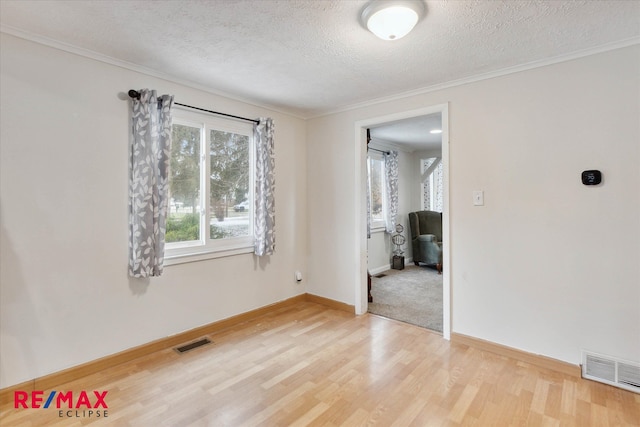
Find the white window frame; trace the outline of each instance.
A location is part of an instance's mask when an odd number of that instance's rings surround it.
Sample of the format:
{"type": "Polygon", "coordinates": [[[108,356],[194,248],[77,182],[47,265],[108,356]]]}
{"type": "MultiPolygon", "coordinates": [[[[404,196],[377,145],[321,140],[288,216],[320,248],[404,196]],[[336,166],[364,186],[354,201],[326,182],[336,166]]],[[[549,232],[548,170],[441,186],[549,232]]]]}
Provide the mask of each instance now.
{"type": "Polygon", "coordinates": [[[437,190],[436,186],[435,175],[436,170],[442,165],[442,157],[433,156],[420,159],[421,171],[422,178],[421,183],[421,202],[422,209],[425,209],[435,211],[436,195],[437,190]],[[429,191],[428,200],[425,199],[425,184],[428,179],[429,183],[429,191]],[[430,159],[433,158],[434,162],[427,168],[424,167],[424,161],[430,159]],[[430,170],[430,174],[425,177],[425,174],[430,170]]]}
{"type": "Polygon", "coordinates": [[[255,175],[255,143],[253,135],[253,127],[251,123],[217,117],[198,113],[184,109],[174,108],[173,124],[200,128],[200,193],[198,209],[200,213],[200,239],[195,241],[165,243],[165,265],[170,265],[248,253],[252,253],[254,249],[254,236],[253,229],[255,208],[249,208],[249,231],[247,236],[218,239],[210,239],[211,207],[210,198],[210,186],[211,164],[209,156],[210,136],[211,130],[223,131],[247,136],[249,140],[249,201],[254,207],[255,175]]]}
{"type": "Polygon", "coordinates": [[[381,182],[382,190],[382,219],[378,219],[370,218],[370,228],[371,232],[380,232],[386,230],[386,222],[388,207],[387,209],[388,200],[387,202],[386,179],[386,171],[384,167],[384,158],[381,154],[375,153],[369,153],[367,159],[367,178],[369,181],[369,191],[371,191],[371,172],[372,160],[378,161],[382,161],[382,184],[381,182]]]}

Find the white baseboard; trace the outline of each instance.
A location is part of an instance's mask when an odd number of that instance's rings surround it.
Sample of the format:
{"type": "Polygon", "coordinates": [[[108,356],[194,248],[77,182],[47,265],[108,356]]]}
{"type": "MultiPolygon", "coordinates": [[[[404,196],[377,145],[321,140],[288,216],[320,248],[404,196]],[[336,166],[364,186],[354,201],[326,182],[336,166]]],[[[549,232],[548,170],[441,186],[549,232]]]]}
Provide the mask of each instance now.
{"type": "Polygon", "coordinates": [[[391,264],[387,264],[389,265],[373,268],[374,269],[369,269],[368,271],[370,275],[374,276],[378,274],[388,270],[391,269],[391,264]]]}
{"type": "MultiPolygon", "coordinates": [[[[372,268],[368,269],[369,274],[373,276],[388,270],[392,269],[392,263],[374,268],[372,268]]],[[[413,258],[405,258],[405,266],[413,262],[413,258]]]]}

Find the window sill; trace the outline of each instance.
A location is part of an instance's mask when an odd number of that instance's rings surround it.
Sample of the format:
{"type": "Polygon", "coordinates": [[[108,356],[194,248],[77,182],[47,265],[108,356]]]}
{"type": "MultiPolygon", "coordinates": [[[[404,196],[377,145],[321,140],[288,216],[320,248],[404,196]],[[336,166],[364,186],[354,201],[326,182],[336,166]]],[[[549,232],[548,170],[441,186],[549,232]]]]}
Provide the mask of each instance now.
{"type": "Polygon", "coordinates": [[[164,266],[168,266],[194,262],[238,255],[243,254],[253,253],[254,249],[253,245],[244,247],[222,250],[215,250],[199,251],[194,248],[194,251],[190,253],[186,253],[167,255],[165,252],[164,266]]]}
{"type": "Polygon", "coordinates": [[[383,226],[379,226],[375,227],[372,227],[370,231],[371,231],[372,234],[377,233],[381,233],[386,231],[386,228],[383,226]]]}

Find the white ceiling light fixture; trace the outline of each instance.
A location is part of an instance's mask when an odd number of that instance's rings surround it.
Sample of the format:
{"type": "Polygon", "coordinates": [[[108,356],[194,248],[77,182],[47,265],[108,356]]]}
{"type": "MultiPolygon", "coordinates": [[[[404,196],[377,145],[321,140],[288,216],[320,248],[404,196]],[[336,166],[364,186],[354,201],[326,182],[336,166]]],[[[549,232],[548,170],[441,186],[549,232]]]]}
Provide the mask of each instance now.
{"type": "Polygon", "coordinates": [[[429,132],[432,134],[441,134],[442,132],[442,130],[440,129],[434,129],[429,132]]]}
{"type": "Polygon", "coordinates": [[[361,20],[363,25],[370,31],[378,37],[384,40],[397,40],[408,34],[422,17],[425,11],[425,6],[422,0],[372,0],[363,10],[361,14],[361,20]]]}

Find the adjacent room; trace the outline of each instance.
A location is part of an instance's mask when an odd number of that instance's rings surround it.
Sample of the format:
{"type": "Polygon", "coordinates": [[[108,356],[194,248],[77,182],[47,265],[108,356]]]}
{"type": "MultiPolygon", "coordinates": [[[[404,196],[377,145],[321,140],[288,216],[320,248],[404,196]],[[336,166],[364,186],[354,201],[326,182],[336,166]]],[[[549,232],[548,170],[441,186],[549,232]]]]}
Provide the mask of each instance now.
{"type": "Polygon", "coordinates": [[[368,312],[424,327],[437,332],[442,332],[443,305],[442,248],[442,217],[444,194],[444,167],[442,159],[442,113],[435,113],[372,126],[369,130],[369,141],[367,147],[367,170],[368,202],[366,215],[371,217],[367,232],[367,270],[371,278],[371,298],[368,305],[368,312]],[[422,224],[422,234],[418,215],[431,215],[422,224]]]}
{"type": "Polygon", "coordinates": [[[293,425],[640,425],[640,1],[247,0],[183,1],[1,0],[0,5],[0,425],[260,426],[293,425]],[[405,16],[398,28],[386,25],[405,16]]]}

